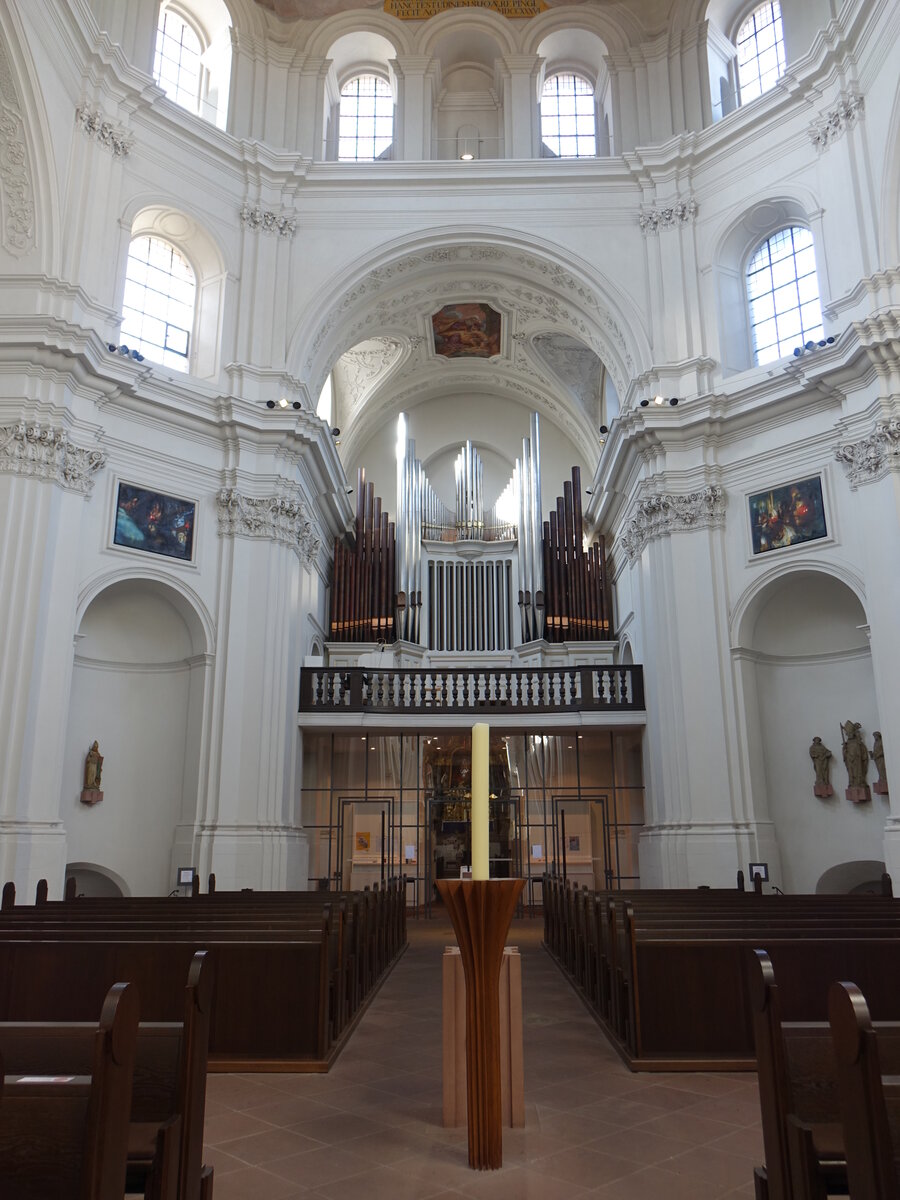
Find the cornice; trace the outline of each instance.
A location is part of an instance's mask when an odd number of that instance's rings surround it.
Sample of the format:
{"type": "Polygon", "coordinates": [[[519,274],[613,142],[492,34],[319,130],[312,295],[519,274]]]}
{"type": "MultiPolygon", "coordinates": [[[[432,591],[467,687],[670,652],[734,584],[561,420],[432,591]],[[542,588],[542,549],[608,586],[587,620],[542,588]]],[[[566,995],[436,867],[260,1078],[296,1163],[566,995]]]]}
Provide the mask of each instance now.
{"type": "Polygon", "coordinates": [[[93,489],[95,475],[106,463],[107,455],[104,450],[78,447],[71,442],[65,428],[20,421],[0,428],[0,472],[54,482],[66,490],[88,496],[93,489]]]}

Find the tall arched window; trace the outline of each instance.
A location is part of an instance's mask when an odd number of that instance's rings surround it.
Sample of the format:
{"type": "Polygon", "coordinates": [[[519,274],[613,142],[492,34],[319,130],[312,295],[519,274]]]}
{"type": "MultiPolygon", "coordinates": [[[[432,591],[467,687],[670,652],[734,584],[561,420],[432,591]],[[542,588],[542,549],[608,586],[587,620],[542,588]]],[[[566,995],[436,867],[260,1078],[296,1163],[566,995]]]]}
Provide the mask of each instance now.
{"type": "Polygon", "coordinates": [[[129,250],[123,306],[122,341],[132,349],[138,349],[146,358],[176,370],[188,372],[196,293],[196,279],[192,267],[174,246],[159,238],[147,236],[133,239],[129,250]]]}
{"type": "Polygon", "coordinates": [[[779,0],[772,0],[754,9],[739,28],[736,41],[740,95],[741,103],[746,103],[772,88],[785,70],[785,57],[781,10],[779,0]]]}
{"type": "Polygon", "coordinates": [[[764,364],[789,354],[798,346],[810,340],[816,341],[824,337],[817,279],[813,238],[809,230],[800,226],[792,226],[778,231],[761,244],[751,257],[747,270],[747,290],[750,314],[750,323],[756,363],[764,364]]]}
{"type": "Polygon", "coordinates": [[[394,104],[390,85],[383,79],[370,73],[349,79],[341,88],[338,159],[344,161],[372,161],[389,157],[393,139],[394,104]]]}
{"type": "Polygon", "coordinates": [[[173,102],[224,129],[225,125],[231,70],[230,16],[222,0],[205,0],[202,10],[204,20],[192,12],[189,5],[181,6],[168,0],[163,0],[159,13],[153,71],[155,80],[173,102]]]}
{"type": "Polygon", "coordinates": [[[593,157],[597,154],[594,88],[589,81],[573,73],[558,73],[545,80],[541,101],[541,134],[544,154],[563,158],[593,157]]]}

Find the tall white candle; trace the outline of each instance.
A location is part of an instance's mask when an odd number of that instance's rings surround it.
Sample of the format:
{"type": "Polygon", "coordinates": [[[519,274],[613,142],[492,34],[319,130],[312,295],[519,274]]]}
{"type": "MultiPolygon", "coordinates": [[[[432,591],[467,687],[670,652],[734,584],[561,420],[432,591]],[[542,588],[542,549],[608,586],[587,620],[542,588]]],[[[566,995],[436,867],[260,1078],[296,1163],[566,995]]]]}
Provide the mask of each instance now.
{"type": "Polygon", "coordinates": [[[471,822],[472,876],[474,880],[489,880],[489,724],[477,723],[472,726],[472,754],[471,777],[472,812],[471,822]]]}

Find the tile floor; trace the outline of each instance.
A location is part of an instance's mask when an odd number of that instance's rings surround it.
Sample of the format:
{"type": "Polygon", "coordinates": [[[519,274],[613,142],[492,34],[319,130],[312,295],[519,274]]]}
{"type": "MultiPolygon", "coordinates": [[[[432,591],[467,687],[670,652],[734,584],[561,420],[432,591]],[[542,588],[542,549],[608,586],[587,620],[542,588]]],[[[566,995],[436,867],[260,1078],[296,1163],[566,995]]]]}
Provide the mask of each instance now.
{"type": "Polygon", "coordinates": [[[623,1065],[542,946],[540,921],[515,921],[508,941],[523,952],[526,1129],[503,1132],[504,1167],[497,1172],[474,1172],[467,1165],[466,1130],[441,1127],[440,958],[443,946],[454,942],[448,921],[439,919],[409,922],[409,948],[377,994],[335,1066],[328,1075],[210,1075],[208,1089],[205,1162],[215,1165],[215,1200],[461,1200],[555,1200],[595,1197],[605,1200],[702,1200],[753,1196],[752,1171],[763,1159],[755,1076],[736,1074],[632,1074],[623,1065]]]}

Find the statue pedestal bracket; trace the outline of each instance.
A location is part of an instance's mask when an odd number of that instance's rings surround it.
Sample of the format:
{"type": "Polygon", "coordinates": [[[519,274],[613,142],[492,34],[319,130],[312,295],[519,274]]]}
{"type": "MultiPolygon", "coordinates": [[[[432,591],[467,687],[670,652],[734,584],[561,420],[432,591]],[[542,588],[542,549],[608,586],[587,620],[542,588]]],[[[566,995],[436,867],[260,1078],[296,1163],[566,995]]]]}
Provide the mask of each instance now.
{"type": "Polygon", "coordinates": [[[847,787],[845,794],[847,799],[856,804],[867,802],[871,800],[871,793],[868,785],[858,786],[847,787]]]}
{"type": "Polygon", "coordinates": [[[80,799],[83,804],[92,806],[103,800],[104,796],[103,791],[96,789],[83,789],[80,795],[80,799]]]}
{"type": "Polygon", "coordinates": [[[834,790],[831,784],[816,782],[814,785],[814,796],[821,798],[828,798],[834,795],[834,790]]]}

